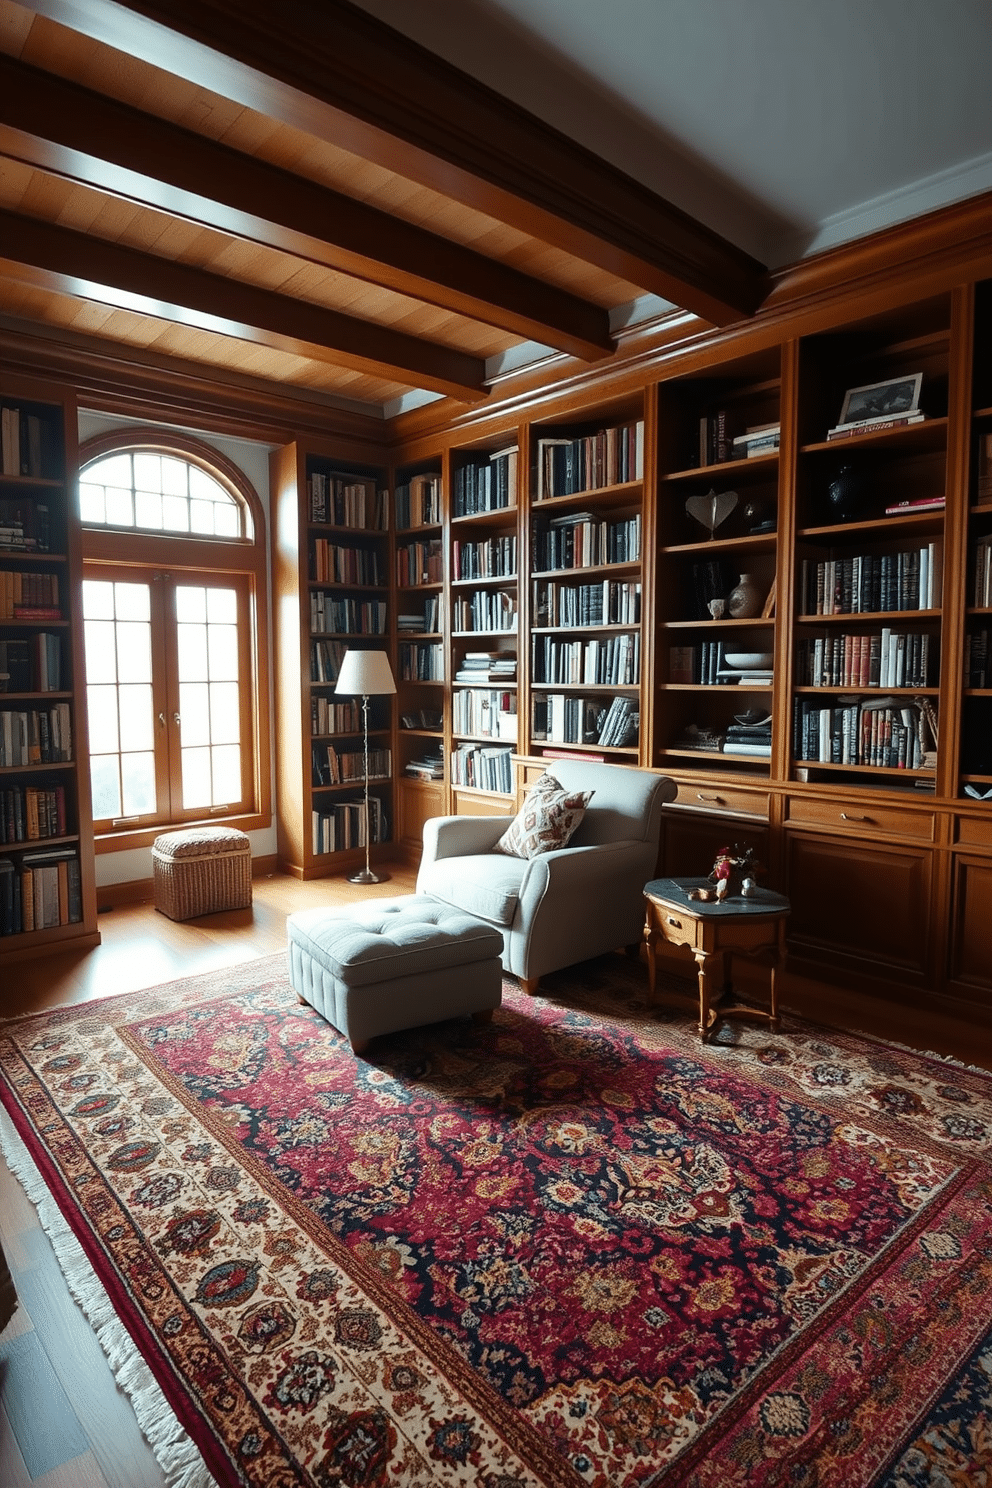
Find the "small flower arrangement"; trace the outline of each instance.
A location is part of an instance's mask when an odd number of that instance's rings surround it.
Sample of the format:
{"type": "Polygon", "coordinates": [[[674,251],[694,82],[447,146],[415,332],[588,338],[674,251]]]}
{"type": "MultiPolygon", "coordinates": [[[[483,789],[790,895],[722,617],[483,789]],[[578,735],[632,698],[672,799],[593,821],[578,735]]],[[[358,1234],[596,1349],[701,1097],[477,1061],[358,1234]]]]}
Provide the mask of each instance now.
{"type": "Polygon", "coordinates": [[[748,897],[755,887],[760,865],[752,847],[737,845],[719,848],[709,879],[715,886],[717,900],[740,895],[748,897]]]}

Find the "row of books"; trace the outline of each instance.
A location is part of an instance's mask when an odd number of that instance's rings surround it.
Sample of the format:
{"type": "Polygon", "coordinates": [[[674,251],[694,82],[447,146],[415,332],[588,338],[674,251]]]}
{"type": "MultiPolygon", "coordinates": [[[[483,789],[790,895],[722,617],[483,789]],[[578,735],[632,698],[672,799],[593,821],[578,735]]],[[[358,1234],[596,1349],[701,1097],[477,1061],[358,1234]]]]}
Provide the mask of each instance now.
{"type": "Polygon", "coordinates": [[[992,651],[989,646],[992,635],[987,627],[981,627],[966,633],[964,640],[964,682],[967,687],[984,689],[992,685],[992,651]]]}
{"type": "Polygon", "coordinates": [[[320,583],[328,582],[342,584],[384,586],[387,581],[385,567],[379,551],[375,548],[342,546],[322,538],[315,538],[310,543],[310,580],[320,583]]]}
{"type": "Polygon", "coordinates": [[[8,858],[0,858],[0,935],[7,936],[79,922],[82,918],[79,854],[75,848],[41,850],[21,855],[17,863],[8,858]]]}
{"type": "Polygon", "coordinates": [[[438,525],[442,522],[441,490],[441,478],[439,474],[421,474],[411,477],[407,482],[397,485],[395,492],[395,511],[397,532],[423,526],[438,525]]]}
{"type": "Polygon", "coordinates": [[[640,635],[635,631],[596,640],[565,642],[546,635],[533,637],[534,685],[560,685],[565,684],[627,686],[637,685],[640,679],[640,635]]]}
{"type": "Polygon", "coordinates": [[[66,836],[67,825],[65,788],[60,785],[50,788],[12,786],[0,790],[0,844],[10,844],[40,839],[66,836]]]}
{"type": "Polygon", "coordinates": [[[726,644],[719,641],[705,641],[691,645],[679,645],[669,648],[669,680],[676,684],[729,685],[768,685],[773,679],[772,669],[755,667],[748,668],[732,667],[726,662],[726,644]]]}
{"type": "Polygon", "coordinates": [[[992,498],[992,432],[981,432],[978,436],[976,454],[976,498],[979,503],[988,503],[992,498]]]}
{"type": "Polygon", "coordinates": [[[579,744],[618,748],[631,747],[637,743],[639,728],[639,709],[635,699],[619,695],[606,707],[596,700],[571,695],[551,693],[533,700],[533,739],[556,744],[579,744]]]}
{"type": "MultiPolygon", "coordinates": [[[[312,750],[312,784],[317,787],[344,784],[363,783],[365,779],[365,750],[340,751],[331,745],[323,746],[313,745],[312,750]]],[[[386,780],[392,776],[392,762],[391,751],[387,748],[370,748],[368,754],[369,780],[386,780]]]]}
{"type": "Polygon", "coordinates": [[[350,474],[312,472],[309,481],[310,501],[310,522],[350,528],[383,531],[388,527],[387,492],[378,489],[375,477],[350,474]]]}
{"type": "Polygon", "coordinates": [[[639,562],[641,552],[641,514],[612,521],[600,519],[587,512],[580,512],[553,519],[546,528],[535,524],[531,551],[535,572],[599,566],[615,563],[639,562]]]}
{"type": "Polygon", "coordinates": [[[460,517],[511,507],[516,504],[518,450],[515,446],[494,453],[483,459],[469,461],[455,468],[452,480],[453,516],[460,517]]]}
{"type": "Polygon", "coordinates": [[[41,418],[37,415],[5,403],[0,410],[0,469],[4,476],[29,476],[35,478],[43,477],[46,472],[45,454],[46,430],[41,418]]]}
{"type": "Polygon", "coordinates": [[[420,643],[402,642],[398,648],[398,668],[401,681],[442,682],[444,678],[444,658],[442,643],[426,642],[420,643]]]}
{"type": "Polygon", "coordinates": [[[548,437],[537,440],[537,500],[551,499],[643,479],[644,423],[640,421],[606,429],[581,437],[548,437]]]}
{"type": "Polygon", "coordinates": [[[71,762],[73,745],[70,708],[66,701],[47,709],[17,710],[0,710],[0,767],[20,767],[32,765],[71,762]]]}
{"type": "Polygon", "coordinates": [[[387,628],[388,607],[385,601],[360,600],[348,598],[339,598],[328,592],[317,590],[310,593],[310,632],[322,634],[384,635],[387,628]]]}
{"type": "Polygon", "coordinates": [[[977,607],[987,608],[992,605],[992,534],[984,534],[977,538],[975,546],[975,574],[972,603],[977,607]]]}
{"type": "Polygon", "coordinates": [[[517,623],[517,601],[514,593],[499,589],[475,591],[469,595],[456,597],[452,607],[452,627],[455,632],[502,633],[515,631],[517,623]]]}
{"type": "Polygon", "coordinates": [[[61,636],[50,633],[38,633],[22,639],[0,638],[0,691],[17,692],[41,692],[62,690],[62,659],[61,636]]]}
{"type": "Polygon", "coordinates": [[[512,751],[511,747],[470,744],[458,744],[452,751],[450,776],[452,785],[470,787],[502,794],[510,794],[513,788],[511,759],[512,751]]]}
{"type": "Polygon", "coordinates": [[[436,633],[441,630],[441,607],[439,595],[424,597],[422,611],[405,613],[397,615],[397,629],[399,634],[436,633]]]}
{"type": "Polygon", "coordinates": [[[362,726],[362,708],[357,699],[338,701],[321,693],[313,693],[311,697],[311,732],[313,736],[319,736],[358,732],[362,726]]]}
{"type": "Polygon", "coordinates": [[[12,569],[0,571],[0,620],[17,618],[30,619],[60,619],[59,575],[55,573],[27,572],[12,569]]]}
{"type": "Polygon", "coordinates": [[[578,627],[618,624],[639,625],[641,610],[641,586],[639,582],[604,580],[593,584],[569,585],[554,581],[537,583],[534,622],[537,626],[578,627]]]}
{"type": "Polygon", "coordinates": [[[455,689],[452,698],[452,727],[455,734],[515,741],[517,736],[517,704],[515,690],[471,688],[463,690],[455,689]]]}
{"type": "Polygon", "coordinates": [[[804,615],[824,615],[934,609],[941,605],[943,548],[939,539],[916,548],[881,554],[860,554],[820,561],[803,559],[800,575],[800,613],[804,615]]]}
{"type": "Polygon", "coordinates": [[[396,562],[397,582],[400,587],[414,587],[422,584],[443,582],[443,552],[441,539],[433,538],[404,544],[396,548],[396,562]]]}
{"type": "Polygon", "coordinates": [[[884,690],[903,687],[917,688],[937,685],[938,659],[938,642],[928,634],[897,632],[883,626],[882,631],[869,634],[840,634],[808,639],[800,643],[797,653],[797,684],[848,688],[879,687],[884,690]]]}
{"type": "Polygon", "coordinates": [[[342,641],[312,640],[310,650],[311,682],[325,684],[336,683],[346,649],[345,645],[342,641]]]}
{"type": "Polygon", "coordinates": [[[920,708],[908,702],[857,699],[826,706],[801,697],[795,703],[793,748],[796,760],[824,764],[857,765],[884,768],[922,769],[928,767],[920,737],[920,708]]]}
{"type": "Polygon", "coordinates": [[[367,846],[367,841],[374,844],[388,840],[389,827],[385,808],[381,799],[373,793],[369,797],[369,809],[367,818],[364,798],[347,801],[338,801],[332,806],[323,806],[312,811],[312,850],[316,856],[367,846]]]}
{"type": "Polygon", "coordinates": [[[452,548],[452,567],[455,578],[463,580],[492,577],[515,577],[517,570],[517,541],[514,535],[493,536],[484,541],[470,542],[454,540],[452,548]]]}

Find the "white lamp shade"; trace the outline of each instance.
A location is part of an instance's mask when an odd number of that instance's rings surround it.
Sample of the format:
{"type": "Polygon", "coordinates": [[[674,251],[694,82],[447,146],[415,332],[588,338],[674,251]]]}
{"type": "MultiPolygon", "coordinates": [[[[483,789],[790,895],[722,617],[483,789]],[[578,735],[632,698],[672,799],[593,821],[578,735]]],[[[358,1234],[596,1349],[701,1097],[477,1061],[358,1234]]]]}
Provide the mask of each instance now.
{"type": "Polygon", "coordinates": [[[386,652],[371,650],[348,650],[344,656],[335,689],[336,693],[355,695],[379,695],[394,694],[396,689],[386,652]]]}

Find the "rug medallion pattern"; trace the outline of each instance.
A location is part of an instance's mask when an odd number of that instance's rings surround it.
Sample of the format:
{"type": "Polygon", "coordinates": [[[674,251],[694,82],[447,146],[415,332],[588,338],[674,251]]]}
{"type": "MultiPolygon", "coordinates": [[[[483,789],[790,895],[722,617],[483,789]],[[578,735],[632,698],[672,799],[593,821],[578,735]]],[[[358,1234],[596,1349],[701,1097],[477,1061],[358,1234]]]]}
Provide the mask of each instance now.
{"type": "Polygon", "coordinates": [[[795,1023],[776,1035],[738,1026],[703,1049],[685,1019],[647,1006],[642,976],[611,958],[554,983],[550,998],[525,999],[509,981],[491,1027],[457,1021],[380,1041],[365,1062],[290,991],[281,962],[269,957],[252,969],[41,1016],[0,1030],[4,1103],[171,1402],[219,1483],[334,1488],[463,1484],[480,1488],[837,1485],[853,1488],[980,1488],[992,1478],[992,1076],[795,1023]]]}

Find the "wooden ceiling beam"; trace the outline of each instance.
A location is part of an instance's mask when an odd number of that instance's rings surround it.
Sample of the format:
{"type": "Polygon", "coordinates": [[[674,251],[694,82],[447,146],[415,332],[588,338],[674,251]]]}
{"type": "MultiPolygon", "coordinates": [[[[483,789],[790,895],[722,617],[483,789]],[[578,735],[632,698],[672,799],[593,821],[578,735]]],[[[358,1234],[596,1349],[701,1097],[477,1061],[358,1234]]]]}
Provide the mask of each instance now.
{"type": "Polygon", "coordinates": [[[203,224],[240,238],[284,251],[587,360],[597,360],[614,350],[607,310],[373,207],[7,56],[0,55],[0,152],[72,181],[203,224]]]}
{"type": "Polygon", "coordinates": [[[718,234],[523,109],[344,0],[279,0],[152,0],[24,0],[28,8],[165,70],[175,72],[230,100],[283,121],[482,211],[722,326],[754,312],[768,291],[764,267],[718,234]]]}
{"type": "Polygon", "coordinates": [[[0,211],[0,275],[87,300],[92,300],[282,350],[471,402],[487,396],[482,359],[369,322],[237,281],[13,213],[0,211]]]}

